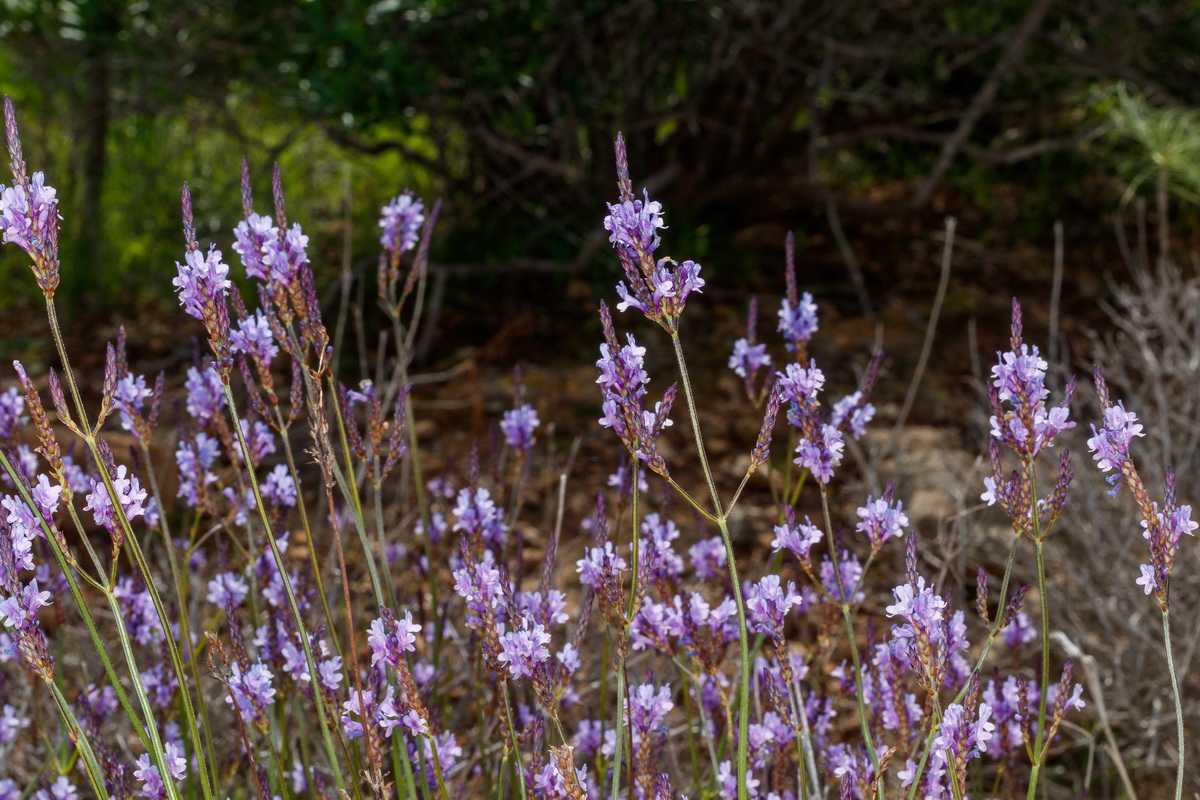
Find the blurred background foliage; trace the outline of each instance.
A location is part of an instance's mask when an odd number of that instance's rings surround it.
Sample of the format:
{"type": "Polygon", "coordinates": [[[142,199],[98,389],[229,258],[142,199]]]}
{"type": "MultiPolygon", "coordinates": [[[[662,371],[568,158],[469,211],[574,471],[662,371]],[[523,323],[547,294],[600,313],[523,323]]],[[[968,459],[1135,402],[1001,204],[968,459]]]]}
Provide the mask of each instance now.
{"type": "MultiPolygon", "coordinates": [[[[240,157],[250,161],[261,211],[269,196],[269,164],[280,161],[291,214],[313,237],[314,261],[336,276],[353,222],[348,252],[357,261],[372,258],[376,209],[404,187],[446,200],[435,261],[571,277],[603,263],[602,200],[614,198],[611,138],[624,130],[637,186],[647,185],[667,210],[670,251],[700,261],[722,284],[752,291],[775,285],[784,230],[797,230],[816,281],[852,266],[875,293],[895,279],[895,237],[939,229],[946,212],[961,216],[960,237],[986,250],[1009,250],[1028,240],[1046,244],[1054,220],[1066,219],[1069,240],[1111,230],[1101,218],[1163,188],[1193,201],[1198,183],[1194,107],[1200,103],[1200,8],[1194,0],[999,0],[983,3],[954,0],[784,0],[773,2],[706,0],[419,0],[177,3],[164,0],[0,0],[0,74],[19,111],[27,161],[62,193],[64,285],[80,300],[164,295],[181,248],[177,195],[184,180],[192,184],[200,232],[226,247],[240,211],[237,182],[240,157]]],[[[18,252],[0,254],[5,292],[30,290],[18,252]]],[[[1176,232],[1190,234],[1190,211],[1172,208],[1176,232]]],[[[503,280],[504,271],[486,268],[472,288],[503,280]]]]}

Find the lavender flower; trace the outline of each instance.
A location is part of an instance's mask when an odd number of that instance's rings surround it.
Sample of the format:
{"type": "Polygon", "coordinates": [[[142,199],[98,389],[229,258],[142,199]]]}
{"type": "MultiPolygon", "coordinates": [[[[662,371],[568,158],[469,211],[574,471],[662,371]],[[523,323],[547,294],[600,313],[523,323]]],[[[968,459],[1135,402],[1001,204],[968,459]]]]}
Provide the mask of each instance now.
{"type": "Polygon", "coordinates": [[[605,574],[615,574],[625,571],[628,566],[624,558],[617,554],[612,542],[605,542],[602,547],[594,547],[586,549],[584,557],[577,561],[577,570],[581,584],[597,589],[601,586],[605,574]]]}
{"type": "Polygon", "coordinates": [[[523,676],[532,678],[536,669],[549,659],[549,650],[545,647],[552,639],[541,624],[530,624],[529,620],[524,618],[520,629],[504,633],[500,638],[501,653],[498,660],[507,664],[511,678],[518,679],[523,676]]]}
{"type": "Polygon", "coordinates": [[[669,415],[675,392],[675,386],[670,387],[661,402],[655,404],[654,412],[644,409],[645,384],[650,380],[644,368],[645,348],[637,345],[632,335],[627,333],[628,345],[618,348],[606,307],[601,305],[601,316],[605,331],[606,342],[600,346],[601,358],[595,363],[600,372],[597,382],[601,387],[603,397],[601,426],[613,429],[632,454],[646,463],[651,470],[664,476],[667,471],[666,463],[658,453],[656,440],[664,428],[672,424],[669,415]]]}
{"type": "Polygon", "coordinates": [[[12,443],[18,432],[28,419],[24,398],[15,387],[11,387],[0,394],[0,439],[12,443]]]}
{"type": "MultiPolygon", "coordinates": [[[[165,785],[160,775],[158,767],[152,764],[148,754],[142,754],[136,761],[138,768],[132,775],[142,783],[141,795],[149,800],[163,800],[167,794],[165,785]]],[[[173,742],[166,742],[164,750],[165,762],[171,778],[175,781],[181,780],[185,777],[187,764],[186,759],[181,755],[178,747],[173,742]]]]}
{"type": "Polygon", "coordinates": [[[999,363],[992,368],[993,383],[988,390],[993,412],[990,419],[992,436],[1006,445],[1026,461],[1033,461],[1043,449],[1052,446],[1054,439],[1064,431],[1076,426],[1069,418],[1068,406],[1074,391],[1074,380],[1069,382],[1060,405],[1048,409],[1045,404],[1050,392],[1045,386],[1047,363],[1040,355],[1036,347],[1021,342],[1021,314],[1019,305],[1014,299],[1011,350],[998,354],[999,363]]]}
{"type": "Polygon", "coordinates": [[[211,365],[206,365],[202,370],[191,366],[187,371],[187,378],[185,382],[187,397],[186,409],[189,414],[201,422],[207,422],[222,412],[225,404],[225,399],[221,377],[211,365]]]}
{"type": "Polygon", "coordinates": [[[890,485],[882,497],[875,499],[868,498],[865,505],[856,509],[859,520],[856,526],[856,531],[866,533],[871,544],[871,555],[877,554],[883,543],[890,539],[901,536],[904,528],[908,525],[908,519],[902,510],[903,504],[899,501],[892,502],[890,485]]]}
{"type": "Polygon", "coordinates": [[[519,407],[504,412],[500,427],[505,436],[508,446],[519,451],[526,452],[532,449],[534,442],[533,433],[540,423],[536,410],[530,404],[524,404],[519,407]]]}
{"type": "Polygon", "coordinates": [[[706,282],[699,277],[700,265],[692,261],[676,262],[668,258],[656,260],[652,256],[660,242],[657,231],[663,227],[661,203],[649,201],[648,194],[644,189],[642,201],[635,199],[630,188],[629,171],[623,138],[619,134],[616,143],[616,160],[621,198],[617,204],[608,204],[609,213],[604,220],[604,228],[610,232],[609,240],[615,248],[629,284],[621,280],[616,287],[620,300],[618,311],[635,308],[671,332],[676,329],[689,293],[701,291],[706,282]]]}
{"type": "Polygon", "coordinates": [[[1093,436],[1087,440],[1088,449],[1092,452],[1098,468],[1105,473],[1117,471],[1109,480],[1113,485],[1112,495],[1116,493],[1122,484],[1122,475],[1132,464],[1129,451],[1133,438],[1145,435],[1135,413],[1126,411],[1121,400],[1103,409],[1103,427],[1097,430],[1095,426],[1091,426],[1093,436]]]}
{"type": "MultiPolygon", "coordinates": [[[[126,465],[119,465],[111,478],[112,485],[127,520],[131,521],[145,513],[145,502],[149,494],[141,486],[136,476],[127,476],[128,471],[126,465]]],[[[85,509],[92,511],[96,523],[106,528],[110,533],[115,532],[118,526],[118,520],[112,500],[107,488],[99,479],[92,479],[92,490],[86,497],[85,509]]]]}
{"type": "Polygon", "coordinates": [[[34,796],[35,800],[79,800],[79,796],[78,791],[74,784],[64,775],[59,775],[48,789],[40,789],[34,796]]]}
{"type": "Polygon", "coordinates": [[[267,242],[278,238],[277,230],[270,217],[250,212],[243,221],[238,223],[234,231],[235,241],[233,248],[241,259],[249,277],[265,281],[269,279],[269,267],[264,261],[264,251],[267,242]]]}
{"type": "Polygon", "coordinates": [[[787,349],[791,352],[802,351],[806,344],[818,329],[817,307],[810,292],[805,292],[797,299],[785,297],[778,312],[778,330],[783,336],[787,349]]]}
{"type": "Polygon", "coordinates": [[[268,365],[279,351],[269,323],[262,309],[257,309],[253,314],[240,321],[238,327],[230,332],[230,342],[234,353],[244,353],[250,356],[261,365],[268,365]]]}
{"type": "Polygon", "coordinates": [[[766,343],[752,344],[745,338],[741,338],[735,341],[733,351],[728,362],[729,367],[740,377],[751,380],[760,368],[769,366],[772,362],[770,356],[766,354],[766,343]]]}
{"type": "Polygon", "coordinates": [[[824,535],[820,529],[812,523],[811,518],[805,517],[805,523],[796,523],[793,513],[789,507],[787,524],[774,527],[775,538],[772,542],[772,549],[774,553],[786,549],[792,553],[805,565],[811,564],[811,548],[823,539],[824,535]]]}
{"type": "Polygon", "coordinates": [[[1168,586],[1180,540],[1183,534],[1192,535],[1200,524],[1191,519],[1192,506],[1177,504],[1174,471],[1168,468],[1165,475],[1165,497],[1161,509],[1157,501],[1153,501],[1129,453],[1130,444],[1134,436],[1142,435],[1141,425],[1136,423],[1136,415],[1126,411],[1120,401],[1113,403],[1102,374],[1097,368],[1095,375],[1097,390],[1104,413],[1105,427],[1098,431],[1093,427],[1093,436],[1087,443],[1101,471],[1113,471],[1114,494],[1122,485],[1127,485],[1133,495],[1141,517],[1142,536],[1148,543],[1151,563],[1139,565],[1140,577],[1135,581],[1147,594],[1154,593],[1162,611],[1166,613],[1169,603],[1168,586]]]}
{"type": "Polygon", "coordinates": [[[35,278],[47,298],[52,298],[59,282],[58,233],[59,216],[56,189],[45,185],[43,172],[35,172],[31,178],[27,175],[20,144],[14,110],[10,98],[4,97],[5,126],[14,184],[8,187],[0,183],[0,235],[4,243],[13,243],[25,250],[32,259],[35,278]]]}
{"type": "Polygon", "coordinates": [[[832,477],[834,468],[840,464],[845,449],[842,434],[834,425],[825,424],[820,427],[818,434],[813,439],[803,438],[796,447],[797,458],[793,462],[807,469],[820,484],[828,484],[832,477]]]}
{"type": "Polygon", "coordinates": [[[421,226],[425,221],[423,201],[414,197],[409,191],[394,198],[382,208],[379,226],[383,231],[379,242],[385,250],[398,256],[416,247],[421,226]]]}
{"type": "Polygon", "coordinates": [[[261,662],[254,663],[243,673],[240,665],[236,661],[231,664],[231,672],[228,682],[229,693],[226,697],[226,704],[235,705],[243,718],[252,720],[262,728],[266,725],[266,708],[273,704],[276,691],[272,685],[273,676],[269,668],[261,662]]]}
{"type": "Polygon", "coordinates": [[[723,541],[718,535],[700,541],[690,547],[688,552],[696,577],[700,579],[711,579],[723,577],[726,573],[725,567],[727,556],[723,541]]]}
{"type": "Polygon", "coordinates": [[[844,397],[835,403],[831,412],[831,422],[835,427],[847,431],[856,441],[866,434],[866,425],[874,418],[876,411],[875,406],[868,402],[864,402],[863,393],[860,389],[844,397]]]}
{"type": "Polygon", "coordinates": [[[782,641],[783,626],[787,615],[795,608],[803,608],[804,601],[796,591],[795,583],[790,581],[785,586],[778,575],[765,575],[757,584],[750,584],[745,592],[749,626],[756,632],[771,636],[778,642],[782,641]]]}
{"type": "Polygon", "coordinates": [[[185,253],[185,260],[183,264],[176,263],[178,276],[171,281],[179,293],[180,301],[188,314],[203,322],[213,306],[223,300],[232,284],[228,277],[229,268],[222,260],[222,253],[213,246],[206,254],[199,250],[190,250],[185,253]]]}
{"type": "Polygon", "coordinates": [[[18,591],[0,601],[0,619],[7,627],[18,630],[27,623],[35,623],[38,610],[51,604],[51,592],[39,589],[38,580],[35,578],[27,584],[20,587],[18,591]]]}
{"type": "Polygon", "coordinates": [[[293,507],[297,501],[297,491],[295,483],[285,464],[280,464],[273,468],[261,485],[261,494],[266,501],[282,507],[293,507]]]}
{"type": "Polygon", "coordinates": [[[754,379],[759,369],[770,366],[772,360],[766,353],[766,345],[755,343],[755,333],[757,318],[757,299],[751,299],[749,308],[747,323],[747,337],[735,340],[733,352],[728,362],[728,366],[739,376],[743,378],[748,392],[752,394],[753,390],[754,379]]]}
{"type": "Polygon", "coordinates": [[[242,575],[232,572],[222,572],[209,581],[206,601],[221,609],[239,607],[249,591],[249,587],[242,575]]]}
{"type": "Polygon", "coordinates": [[[381,662],[397,669],[405,652],[415,652],[416,635],[423,627],[413,621],[411,611],[405,610],[404,619],[396,619],[389,609],[384,609],[383,617],[373,621],[369,628],[368,643],[372,652],[372,667],[381,662]]]}
{"type": "Polygon", "coordinates": [[[483,542],[494,545],[503,541],[504,525],[501,512],[496,506],[489,491],[484,488],[469,489],[465,488],[458,492],[453,512],[455,519],[453,530],[462,532],[463,535],[476,542],[483,542]]]}

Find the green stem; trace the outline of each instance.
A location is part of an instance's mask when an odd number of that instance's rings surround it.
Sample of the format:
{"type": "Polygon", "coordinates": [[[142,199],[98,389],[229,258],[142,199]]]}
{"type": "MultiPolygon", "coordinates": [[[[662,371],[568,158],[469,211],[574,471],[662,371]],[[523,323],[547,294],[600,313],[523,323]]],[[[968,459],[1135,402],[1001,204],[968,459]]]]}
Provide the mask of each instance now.
{"type": "MultiPolygon", "coordinates": [[[[332,739],[323,695],[318,682],[319,671],[313,655],[308,633],[298,606],[285,561],[273,534],[256,476],[250,468],[250,450],[242,430],[231,387],[227,382],[223,384],[227,406],[233,422],[233,427],[247,467],[247,472],[258,512],[266,535],[266,539],[279,572],[289,609],[293,617],[313,686],[313,696],[323,741],[339,793],[345,793],[346,789],[332,739]]],[[[360,796],[356,782],[353,786],[356,796],[360,796]]]]}
{"type": "Polygon", "coordinates": [[[738,800],[747,800],[749,701],[750,674],[751,668],[745,607],[736,564],[736,556],[728,527],[727,517],[723,510],[707,456],[697,413],[692,386],[689,377],[677,327],[671,334],[696,444],[698,457],[711,497],[715,514],[725,548],[729,572],[737,611],[740,667],[737,754],[738,800]]]}
{"type": "MultiPolygon", "coordinates": [[[[69,704],[54,681],[46,681],[53,695],[57,707],[68,728],[68,734],[78,752],[83,758],[88,778],[97,797],[107,797],[103,775],[94,752],[87,737],[69,704]]],[[[173,784],[168,774],[165,784],[173,784]]]]}
{"type": "MultiPolygon", "coordinates": [[[[163,629],[172,668],[179,683],[189,735],[194,745],[200,773],[202,792],[205,800],[213,800],[212,788],[209,782],[208,767],[204,752],[199,745],[201,741],[182,662],[174,637],[170,635],[171,621],[155,585],[152,572],[145,558],[122,504],[115,501],[118,496],[99,449],[94,431],[89,424],[81,396],[70,365],[53,301],[48,299],[46,305],[51,331],[63,368],[63,378],[77,409],[78,421],[86,445],[94,460],[109,497],[114,499],[112,506],[129,548],[129,552],[143,576],[158,618],[163,629]]],[[[154,728],[152,715],[148,714],[146,720],[154,741],[157,742],[157,732],[154,728]]],[[[135,686],[141,681],[135,668],[131,676],[135,686]]],[[[158,768],[165,774],[165,763],[158,768]]],[[[159,743],[159,757],[162,749],[159,743]]]]}
{"type": "Polygon", "coordinates": [[[1162,612],[1163,632],[1167,663],[1170,676],[1176,714],[1178,760],[1175,800],[1182,800],[1185,770],[1185,737],[1182,705],[1177,676],[1172,650],[1169,621],[1169,612],[1165,607],[1162,612]]]}
{"type": "MultiPolygon", "coordinates": [[[[838,593],[837,601],[842,614],[853,665],[860,725],[864,743],[876,773],[879,771],[879,761],[869,723],[869,717],[863,695],[863,687],[860,660],[851,612],[851,598],[847,596],[841,574],[839,557],[834,540],[826,486],[821,484],[821,495],[827,541],[838,593]]],[[[879,782],[879,798],[883,798],[883,781],[879,782]]]]}
{"type": "Polygon", "coordinates": [[[1041,614],[1042,666],[1038,718],[1038,723],[1033,750],[1034,756],[1027,795],[1027,800],[1034,800],[1041,766],[1044,759],[1043,744],[1045,732],[1047,698],[1050,672],[1049,653],[1049,608],[1046,596],[1045,564],[1043,543],[1039,539],[1036,543],[1037,571],[1041,614]]]}

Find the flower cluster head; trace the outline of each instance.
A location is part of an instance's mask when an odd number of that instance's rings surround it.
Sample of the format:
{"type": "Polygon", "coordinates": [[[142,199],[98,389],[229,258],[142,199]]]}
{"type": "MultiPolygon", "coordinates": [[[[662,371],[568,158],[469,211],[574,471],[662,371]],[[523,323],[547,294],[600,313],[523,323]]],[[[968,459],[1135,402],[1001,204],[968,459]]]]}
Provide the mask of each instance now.
{"type": "Polygon", "coordinates": [[[509,447],[521,452],[527,452],[532,449],[535,441],[534,432],[540,423],[537,412],[532,405],[526,403],[504,412],[500,425],[501,430],[509,447]]]}
{"type": "Polygon", "coordinates": [[[951,663],[968,644],[965,637],[965,621],[961,611],[950,613],[947,601],[926,584],[923,576],[916,576],[915,580],[895,587],[893,593],[896,602],[885,610],[889,617],[898,616],[904,623],[892,627],[891,649],[893,656],[914,671],[919,682],[927,691],[936,692],[941,686],[949,669],[953,666],[957,672],[962,665],[951,663]]]}
{"type": "Polygon", "coordinates": [[[989,388],[989,397],[993,411],[990,421],[991,435],[1011,449],[1026,462],[1031,462],[1064,431],[1075,427],[1075,423],[1069,420],[1069,404],[1074,392],[1075,380],[1070,380],[1059,405],[1048,408],[1045,404],[1050,392],[1045,385],[1047,362],[1040,356],[1037,347],[1023,343],[1021,337],[1022,323],[1020,305],[1014,299],[1013,306],[1011,349],[998,354],[998,364],[992,368],[993,381],[989,388]]]}
{"type": "Polygon", "coordinates": [[[269,217],[250,211],[234,230],[235,242],[232,248],[240,257],[249,277],[286,289],[295,288],[300,271],[309,263],[307,252],[309,238],[298,223],[278,225],[269,217]]]}
{"type": "Polygon", "coordinates": [[[775,642],[782,642],[784,624],[788,614],[794,609],[802,609],[805,604],[801,595],[797,593],[795,583],[789,580],[785,586],[778,575],[769,574],[763,577],[758,583],[749,585],[745,592],[749,626],[751,630],[773,637],[775,642]]]}
{"type": "Polygon", "coordinates": [[[890,484],[886,489],[882,497],[874,499],[868,498],[865,505],[856,509],[859,520],[856,526],[856,531],[866,533],[870,542],[872,555],[876,555],[884,542],[890,539],[900,537],[909,521],[902,509],[903,505],[901,501],[893,501],[890,484]]]}
{"type": "MultiPolygon", "coordinates": [[[[148,494],[136,476],[128,474],[126,465],[119,465],[111,478],[112,485],[119,503],[127,520],[131,521],[136,518],[145,514],[148,494]]],[[[119,526],[118,519],[112,498],[105,484],[100,479],[92,479],[92,491],[87,494],[85,509],[92,511],[95,522],[114,534],[119,526]]]]}
{"type": "MultiPolygon", "coordinates": [[[[151,800],[163,800],[167,795],[166,788],[158,767],[152,764],[149,754],[141,754],[136,761],[137,768],[132,775],[141,783],[141,796],[151,800]]],[[[185,777],[187,769],[187,762],[174,742],[167,741],[164,747],[164,758],[171,780],[180,781],[185,777]]]]}
{"type": "Polygon", "coordinates": [[[657,231],[664,227],[661,203],[649,201],[647,189],[643,193],[643,200],[635,199],[630,179],[627,154],[623,137],[619,133],[615,145],[620,201],[615,204],[608,204],[609,213],[604,220],[604,227],[610,234],[609,240],[615,248],[629,284],[621,280],[616,287],[621,300],[618,311],[634,308],[669,331],[677,330],[679,318],[690,293],[700,291],[706,282],[699,277],[700,265],[690,260],[678,263],[669,258],[654,259],[654,253],[661,242],[657,231]]]}
{"type": "Polygon", "coordinates": [[[269,668],[261,662],[253,663],[244,673],[238,661],[231,663],[231,673],[228,679],[229,693],[226,698],[226,703],[236,706],[243,719],[254,721],[260,728],[265,728],[267,722],[266,709],[273,704],[276,692],[272,685],[273,675],[269,668]]]}
{"type": "Polygon", "coordinates": [[[777,329],[783,336],[787,350],[795,354],[798,361],[807,360],[807,343],[818,329],[819,325],[816,305],[811,294],[807,292],[799,294],[797,289],[794,252],[795,248],[793,232],[789,231],[785,243],[786,266],[785,270],[786,294],[779,309],[777,329]]]}
{"type": "Polygon", "coordinates": [[[1093,436],[1088,440],[1088,447],[1101,472],[1113,472],[1108,481],[1114,486],[1111,494],[1116,494],[1122,485],[1127,486],[1133,495],[1141,517],[1142,536],[1148,543],[1150,562],[1140,565],[1140,577],[1135,581],[1147,595],[1154,593],[1163,611],[1168,609],[1168,586],[1180,540],[1184,534],[1192,535],[1200,524],[1192,519],[1192,506],[1177,503],[1174,471],[1168,468],[1165,474],[1165,496],[1162,505],[1152,499],[1129,453],[1130,445],[1134,437],[1144,435],[1135,413],[1126,411],[1121,401],[1113,402],[1102,374],[1097,367],[1094,376],[1103,413],[1104,427],[1097,429],[1092,425],[1093,436]]]}
{"type": "Polygon", "coordinates": [[[604,327],[606,342],[600,346],[601,358],[595,363],[600,372],[598,379],[603,395],[601,426],[615,431],[632,455],[644,462],[655,473],[665,476],[668,472],[666,463],[658,451],[656,441],[663,429],[673,424],[669,415],[675,396],[677,385],[673,383],[652,411],[644,408],[645,384],[650,381],[644,366],[645,347],[638,346],[631,333],[627,335],[627,344],[619,347],[606,305],[601,304],[601,317],[604,327]]]}
{"type": "Polygon", "coordinates": [[[772,552],[779,552],[786,549],[798,558],[806,571],[811,573],[811,549],[825,537],[823,533],[807,516],[804,523],[797,523],[794,511],[790,506],[785,509],[786,521],[784,525],[779,525],[774,528],[775,538],[772,542],[772,552]]]}
{"type": "Polygon", "coordinates": [[[503,633],[500,637],[501,652],[498,659],[507,665],[510,676],[515,679],[522,677],[533,678],[536,669],[542,664],[549,660],[549,651],[546,646],[552,638],[541,623],[532,623],[523,617],[520,628],[503,633]]]}
{"type": "MultiPolygon", "coordinates": [[[[776,373],[782,400],[788,401],[788,422],[799,430],[800,439],[796,447],[796,464],[808,470],[819,483],[826,484],[831,480],[834,470],[841,462],[845,445],[841,428],[834,422],[823,420],[819,412],[821,404],[818,395],[825,385],[825,376],[814,360],[810,360],[807,367],[794,363],[788,364],[783,372],[776,373]]],[[[843,422],[849,422],[851,414],[843,412],[843,422]]]]}
{"type": "Polygon", "coordinates": [[[199,249],[186,251],[184,264],[176,263],[177,275],[172,282],[179,294],[180,302],[188,314],[203,322],[218,302],[222,302],[232,284],[228,277],[229,267],[222,261],[222,253],[213,246],[205,253],[199,249]]]}
{"type": "Polygon", "coordinates": [[[369,627],[368,644],[372,652],[372,667],[382,662],[394,669],[398,668],[405,652],[416,652],[416,634],[421,630],[422,626],[414,622],[411,611],[405,610],[404,619],[396,619],[391,610],[384,608],[380,618],[373,621],[369,627]]]}
{"type": "Polygon", "coordinates": [[[384,250],[396,257],[416,247],[421,226],[425,220],[423,201],[414,197],[411,192],[405,192],[393,198],[382,210],[378,226],[384,230],[379,241],[384,250]]]}
{"type": "Polygon", "coordinates": [[[974,689],[968,693],[965,704],[952,703],[946,707],[931,746],[928,760],[923,770],[910,758],[903,769],[898,773],[902,786],[908,787],[919,780],[922,797],[949,798],[955,796],[953,787],[963,787],[966,781],[967,762],[988,750],[988,745],[995,737],[996,724],[993,720],[993,709],[985,702],[979,702],[977,682],[973,682],[974,689]]]}
{"type": "Polygon", "coordinates": [[[45,184],[44,174],[40,171],[28,176],[23,158],[13,106],[7,95],[4,99],[5,128],[13,182],[11,186],[0,185],[0,238],[5,243],[13,243],[27,252],[33,261],[32,269],[38,284],[47,298],[52,298],[59,282],[58,229],[59,217],[56,190],[45,184]]]}

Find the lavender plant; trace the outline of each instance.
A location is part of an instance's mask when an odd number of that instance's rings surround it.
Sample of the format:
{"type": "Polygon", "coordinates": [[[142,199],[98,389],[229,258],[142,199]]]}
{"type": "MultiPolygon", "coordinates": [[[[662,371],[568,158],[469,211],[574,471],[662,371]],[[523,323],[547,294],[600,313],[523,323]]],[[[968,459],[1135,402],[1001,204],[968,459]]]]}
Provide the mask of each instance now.
{"type": "MultiPolygon", "coordinates": [[[[683,309],[706,286],[697,263],[660,257],[663,206],[633,192],[623,139],[615,141],[619,196],[603,222],[622,268],[617,311],[638,311],[671,339],[678,381],[652,395],[660,375],[644,347],[601,304],[600,422],[625,446],[590,515],[566,528],[566,474],[553,458],[537,397],[517,377],[512,407],[501,415],[490,460],[476,443],[461,473],[421,459],[410,370],[438,207],[403,192],[381,209],[377,299],[391,328],[374,381],[337,376],[304,230],[287,216],[280,172],[272,174],[272,214],[256,213],[248,168],[242,164],[242,217],[231,234],[246,280],[235,279],[221,249],[198,242],[187,186],[182,193],[184,251],[173,282],[185,313],[201,323],[208,347],[188,369],[172,428],[167,377],[135,373],[122,335],[108,348],[97,405],[72,367],[56,311],[58,219],[55,190],[25,168],[12,103],[4,103],[13,186],[0,187],[2,237],[26,251],[43,294],[58,361],[41,382],[16,362],[17,387],[0,394],[0,509],[0,799],[130,798],[570,798],[967,798],[967,793],[1034,797],[1069,714],[1084,706],[1068,660],[1053,681],[1044,545],[1066,502],[1073,472],[1065,450],[1045,487],[1044,457],[1069,430],[1073,381],[1051,406],[1044,359],[1022,339],[1021,309],[1014,302],[1011,344],[993,369],[991,467],[982,499],[1007,513],[1014,535],[995,601],[983,566],[974,589],[978,624],[923,572],[917,536],[894,489],[853,500],[844,496],[846,441],[863,436],[876,412],[869,400],[882,357],[873,355],[856,390],[831,402],[826,373],[809,351],[820,322],[813,296],[799,292],[790,235],[775,342],[756,339],[757,302],[729,360],[760,428],[738,484],[724,492],[704,441],[694,382],[685,359],[683,309]],[[738,546],[730,532],[730,512],[753,498],[758,474],[774,497],[771,554],[738,546]],[[1038,622],[1023,610],[1031,587],[1012,589],[1021,543],[1031,541],[1037,564],[1038,622]],[[553,524],[532,525],[529,505],[539,486],[559,487],[553,524]],[[677,432],[671,413],[682,388],[690,437],[677,432]],[[1021,657],[1039,641],[1040,671],[1026,671],[1021,657]],[[156,442],[169,442],[173,475],[160,462],[156,442]],[[689,438],[695,450],[683,456],[669,437],[689,438]],[[879,569],[903,561],[899,585],[879,569]],[[774,449],[781,410],[788,446],[774,449]],[[701,480],[708,497],[699,500],[685,487],[701,480]],[[1005,473],[1002,445],[1017,466],[1005,473]],[[870,599],[890,587],[891,603],[870,599]]],[[[1196,527],[1170,480],[1162,509],[1150,499],[1127,453],[1137,425],[1098,381],[1106,421],[1090,443],[1101,469],[1117,471],[1142,510],[1151,557],[1138,582],[1158,598],[1173,679],[1167,593],[1179,539],[1196,527]]],[[[1177,798],[1184,777],[1182,704],[1174,684],[1180,741],[1177,798]]]]}

